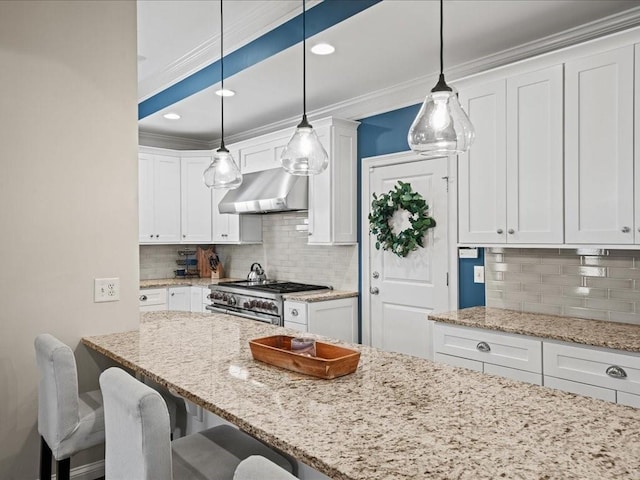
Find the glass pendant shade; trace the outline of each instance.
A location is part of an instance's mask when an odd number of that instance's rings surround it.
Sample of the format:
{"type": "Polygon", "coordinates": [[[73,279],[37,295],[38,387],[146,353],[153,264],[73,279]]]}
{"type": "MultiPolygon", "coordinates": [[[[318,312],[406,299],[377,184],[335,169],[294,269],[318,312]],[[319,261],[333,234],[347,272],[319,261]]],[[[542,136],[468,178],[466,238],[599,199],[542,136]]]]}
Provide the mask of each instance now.
{"type": "Polygon", "coordinates": [[[468,150],[475,137],[475,131],[468,117],[462,108],[455,93],[447,90],[432,90],[426,98],[417,116],[409,129],[408,142],[412,151],[428,157],[437,157],[461,154],[468,150]]]}
{"type": "Polygon", "coordinates": [[[219,188],[234,189],[238,187],[242,184],[242,176],[230,152],[224,147],[220,147],[215,153],[212,161],[210,165],[205,171],[203,176],[205,184],[211,188],[219,188]]]}
{"type": "Polygon", "coordinates": [[[328,156],[317,135],[313,128],[305,120],[297,127],[296,131],[285,148],[281,156],[281,162],[284,169],[289,173],[295,175],[312,175],[319,174],[327,168],[328,164],[328,156]]]}

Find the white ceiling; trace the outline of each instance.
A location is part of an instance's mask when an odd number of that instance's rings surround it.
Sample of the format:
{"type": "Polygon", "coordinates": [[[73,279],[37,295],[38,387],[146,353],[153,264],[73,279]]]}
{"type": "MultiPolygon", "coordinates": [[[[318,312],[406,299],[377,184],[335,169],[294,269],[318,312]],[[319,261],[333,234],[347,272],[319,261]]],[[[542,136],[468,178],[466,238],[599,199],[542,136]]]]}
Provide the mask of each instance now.
{"type": "MultiPolygon", "coordinates": [[[[393,95],[394,89],[414,82],[426,95],[439,68],[439,2],[435,0],[385,0],[307,40],[307,48],[322,40],[336,46],[336,53],[329,56],[307,55],[307,109],[311,117],[338,113],[346,117],[379,113],[377,103],[367,100],[393,95]]],[[[640,23],[640,0],[446,0],[444,5],[445,71],[448,80],[455,79],[477,61],[526,44],[541,46],[562,32],[609,17],[609,24],[623,17],[640,23]],[[635,9],[624,15],[617,15],[630,9],[635,9]]],[[[146,99],[219,58],[219,0],[138,0],[139,101],[146,99]]],[[[225,137],[226,141],[244,138],[250,132],[266,131],[297,123],[302,112],[302,44],[297,44],[225,80],[225,86],[237,92],[236,96],[225,99],[225,137]]],[[[220,97],[213,95],[219,83],[139,121],[141,134],[190,139],[215,146],[220,136],[220,97]],[[183,117],[177,121],[166,120],[161,116],[168,111],[177,112],[183,117]]],[[[225,55],[301,13],[302,5],[300,0],[225,0],[224,5],[225,55]]],[[[403,100],[406,105],[417,103],[422,99],[409,96],[403,100]]],[[[307,1],[308,10],[319,1],[307,1]]]]}

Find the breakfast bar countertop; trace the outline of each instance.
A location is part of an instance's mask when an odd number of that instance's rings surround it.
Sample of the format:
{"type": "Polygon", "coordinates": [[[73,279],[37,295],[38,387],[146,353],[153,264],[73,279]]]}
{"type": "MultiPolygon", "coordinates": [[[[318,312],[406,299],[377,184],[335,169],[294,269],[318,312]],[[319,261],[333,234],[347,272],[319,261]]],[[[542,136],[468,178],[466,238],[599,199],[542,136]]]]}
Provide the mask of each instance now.
{"type": "Polygon", "coordinates": [[[172,312],[142,313],[139,330],[82,338],[85,345],[171,389],[332,478],[351,480],[421,479],[491,479],[495,478],[550,479],[640,479],[640,410],[546,388],[359,345],[348,345],[362,352],[357,372],[330,381],[298,374],[252,360],[248,342],[252,339],[277,334],[296,334],[290,330],[228,315],[172,312]]]}
{"type": "Polygon", "coordinates": [[[473,307],[449,312],[429,314],[429,320],[463,326],[481,328],[505,332],[576,343],[593,346],[636,352],[640,352],[640,325],[613,322],[524,312],[487,307],[473,307]]]}

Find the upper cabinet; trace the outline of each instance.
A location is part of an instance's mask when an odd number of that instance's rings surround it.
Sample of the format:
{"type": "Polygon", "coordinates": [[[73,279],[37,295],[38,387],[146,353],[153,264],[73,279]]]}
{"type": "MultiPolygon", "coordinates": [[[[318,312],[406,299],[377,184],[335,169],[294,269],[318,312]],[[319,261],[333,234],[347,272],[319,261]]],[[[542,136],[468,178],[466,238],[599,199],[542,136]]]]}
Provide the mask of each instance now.
{"type": "Polygon", "coordinates": [[[211,162],[212,157],[200,154],[183,154],[181,158],[181,239],[183,243],[210,243],[212,239],[212,191],[203,182],[203,172],[211,162]]]}
{"type": "Polygon", "coordinates": [[[213,189],[212,219],[213,231],[213,243],[220,244],[239,244],[262,243],[262,219],[261,215],[249,215],[227,214],[220,213],[218,209],[218,204],[227,192],[227,189],[213,189]]]}
{"type": "Polygon", "coordinates": [[[287,130],[264,135],[257,138],[245,141],[235,144],[230,148],[238,162],[239,168],[243,174],[275,168],[281,168],[280,156],[294,132],[287,130]]]}
{"type": "Polygon", "coordinates": [[[640,44],[630,44],[638,40],[638,32],[625,37],[611,36],[480,74],[461,81],[460,98],[476,130],[476,140],[469,151],[458,158],[459,243],[477,245],[580,246],[584,245],[611,248],[640,245],[640,44]]]}
{"type": "Polygon", "coordinates": [[[139,239],[140,243],[176,243],[180,241],[180,158],[176,156],[147,153],[140,153],[139,158],[139,239]]]}
{"type": "Polygon", "coordinates": [[[529,243],[563,243],[562,180],[562,65],[557,66],[471,87],[461,91],[460,97],[476,131],[476,140],[471,149],[459,158],[459,242],[466,243],[524,244],[529,243]]]}
{"type": "Polygon", "coordinates": [[[566,228],[566,243],[591,244],[634,244],[634,207],[633,202],[634,176],[634,127],[634,46],[628,46],[614,50],[566,62],[565,151],[566,191],[565,196],[566,228]]]}
{"type": "Polygon", "coordinates": [[[357,132],[358,122],[350,121],[334,118],[328,118],[312,122],[315,130],[329,157],[329,164],[326,170],[319,174],[309,177],[309,244],[328,245],[357,244],[357,132]]]}

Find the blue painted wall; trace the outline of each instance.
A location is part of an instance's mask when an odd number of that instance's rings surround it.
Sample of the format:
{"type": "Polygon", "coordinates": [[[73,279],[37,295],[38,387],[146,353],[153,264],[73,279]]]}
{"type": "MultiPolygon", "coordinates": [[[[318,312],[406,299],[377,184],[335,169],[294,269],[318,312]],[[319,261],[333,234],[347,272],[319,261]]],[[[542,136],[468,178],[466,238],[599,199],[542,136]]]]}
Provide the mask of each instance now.
{"type": "MultiPolygon", "coordinates": [[[[406,151],[408,150],[407,133],[421,105],[418,104],[358,120],[362,123],[358,130],[358,171],[361,171],[361,159],[368,157],[406,151]]],[[[459,259],[459,309],[472,306],[485,305],[485,297],[484,284],[477,284],[473,282],[473,265],[484,265],[484,255],[482,249],[479,249],[479,259],[459,259]]],[[[361,184],[359,178],[358,185],[358,202],[361,198],[361,184]]],[[[359,203],[358,208],[358,225],[361,225],[360,213],[362,209],[359,203]]],[[[363,232],[359,231],[357,237],[361,246],[363,232]]],[[[362,259],[360,248],[359,257],[360,263],[362,259]]],[[[360,290],[362,290],[362,281],[360,277],[360,290]]]]}

